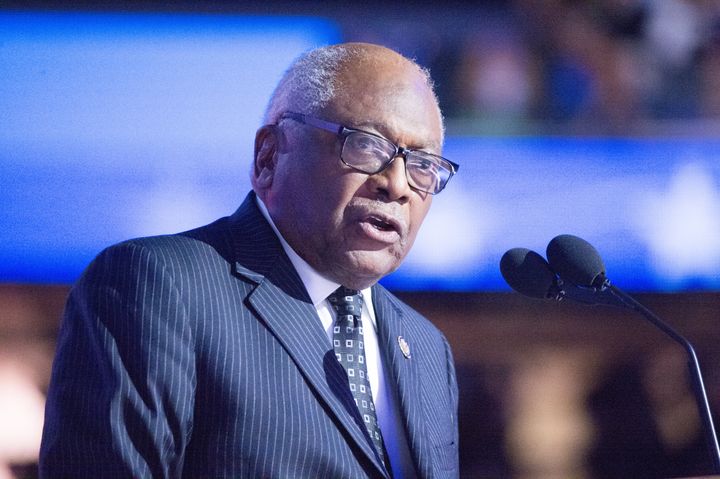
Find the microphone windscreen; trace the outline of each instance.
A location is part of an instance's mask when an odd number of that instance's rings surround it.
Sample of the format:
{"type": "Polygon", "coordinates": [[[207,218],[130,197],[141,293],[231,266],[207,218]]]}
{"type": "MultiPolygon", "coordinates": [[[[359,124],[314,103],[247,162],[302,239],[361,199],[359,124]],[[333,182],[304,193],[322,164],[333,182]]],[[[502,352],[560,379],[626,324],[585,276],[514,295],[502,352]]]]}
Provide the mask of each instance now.
{"type": "Polygon", "coordinates": [[[592,287],[600,287],[605,279],[605,267],[597,250],[588,242],[576,236],[565,234],[555,237],[547,246],[547,257],[552,269],[563,279],[579,286],[592,287]]]}
{"type": "Polygon", "coordinates": [[[507,283],[516,291],[522,294],[530,297],[546,299],[549,297],[549,293],[556,281],[556,276],[544,258],[536,252],[523,248],[513,248],[505,253],[501,259],[500,264],[500,268],[502,275],[507,283]]]}

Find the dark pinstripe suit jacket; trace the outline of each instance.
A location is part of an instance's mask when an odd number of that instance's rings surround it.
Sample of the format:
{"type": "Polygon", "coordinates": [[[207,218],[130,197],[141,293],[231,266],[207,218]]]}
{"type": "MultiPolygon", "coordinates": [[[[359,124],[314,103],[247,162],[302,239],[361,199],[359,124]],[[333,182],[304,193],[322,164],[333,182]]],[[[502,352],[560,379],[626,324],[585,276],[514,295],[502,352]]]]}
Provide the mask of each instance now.
{"type": "MultiPolygon", "coordinates": [[[[273,232],[259,212],[252,192],[234,215],[183,234],[132,240],[109,248],[98,256],[71,291],[61,328],[48,399],[41,451],[41,473],[46,477],[178,477],[349,478],[386,477],[362,425],[344,375],[304,287],[273,232]]],[[[457,388],[450,348],[439,330],[379,285],[372,287],[380,344],[400,406],[413,459],[420,477],[458,477],[457,388]],[[413,352],[407,360],[398,348],[397,336],[406,338],[413,352]]]]}

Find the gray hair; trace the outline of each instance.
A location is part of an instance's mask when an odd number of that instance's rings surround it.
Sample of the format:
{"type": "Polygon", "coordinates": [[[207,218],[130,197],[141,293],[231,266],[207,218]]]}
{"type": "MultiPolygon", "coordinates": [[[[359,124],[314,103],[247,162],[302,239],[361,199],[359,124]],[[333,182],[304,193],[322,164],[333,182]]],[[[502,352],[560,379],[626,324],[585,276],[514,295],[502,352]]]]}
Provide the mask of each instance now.
{"type": "MultiPolygon", "coordinates": [[[[294,111],[311,115],[320,113],[334,98],[338,90],[338,76],[344,65],[350,61],[368,59],[370,54],[362,44],[342,44],[327,46],[308,51],[302,55],[288,68],[275,89],[269,101],[264,118],[264,124],[276,124],[281,114],[287,111],[294,111]]],[[[411,64],[415,66],[423,77],[437,104],[437,98],[434,91],[434,86],[428,70],[420,66],[413,60],[403,57],[411,64]]]]}

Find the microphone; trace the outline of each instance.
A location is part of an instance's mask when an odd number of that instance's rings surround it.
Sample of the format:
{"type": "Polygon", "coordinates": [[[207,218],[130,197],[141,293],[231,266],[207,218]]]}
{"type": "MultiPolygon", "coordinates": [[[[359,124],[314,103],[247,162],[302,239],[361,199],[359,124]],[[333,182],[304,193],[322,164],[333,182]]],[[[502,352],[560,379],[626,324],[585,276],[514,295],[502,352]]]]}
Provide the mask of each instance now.
{"type": "Polygon", "coordinates": [[[605,267],[599,253],[591,244],[576,236],[565,234],[555,237],[548,245],[546,251],[549,263],[560,276],[576,285],[595,288],[602,288],[606,279],[605,267]]]}
{"type": "Polygon", "coordinates": [[[720,450],[698,361],[694,348],[690,342],[657,316],[629,295],[613,285],[606,276],[605,267],[597,250],[588,242],[576,236],[570,235],[561,235],[556,237],[548,244],[547,253],[550,269],[555,271],[560,277],[580,288],[591,290],[593,294],[605,299],[609,303],[628,308],[640,313],[643,317],[684,348],[688,356],[688,363],[695,395],[706,436],[706,440],[712,460],[715,473],[720,473],[720,450]]]}
{"type": "Polygon", "coordinates": [[[594,288],[581,287],[566,281],[558,277],[546,260],[537,252],[524,248],[514,248],[507,251],[502,257],[500,263],[501,274],[510,287],[522,294],[531,298],[561,301],[566,298],[589,305],[606,304],[617,305],[617,301],[614,297],[601,294],[594,288]]]}
{"type": "Polygon", "coordinates": [[[500,262],[501,273],[506,282],[516,291],[526,296],[542,299],[561,299],[561,290],[558,285],[558,278],[544,258],[534,251],[524,248],[513,248],[503,255],[500,262]]]}

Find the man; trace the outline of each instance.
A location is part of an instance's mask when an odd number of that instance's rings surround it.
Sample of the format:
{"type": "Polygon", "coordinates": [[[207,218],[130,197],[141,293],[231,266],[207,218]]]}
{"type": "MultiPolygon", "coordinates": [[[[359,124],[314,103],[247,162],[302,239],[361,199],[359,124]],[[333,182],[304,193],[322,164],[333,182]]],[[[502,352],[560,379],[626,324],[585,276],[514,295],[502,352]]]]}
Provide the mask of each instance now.
{"type": "Polygon", "coordinates": [[[443,188],[458,166],[440,157],[443,132],[441,115],[426,72],[410,61],[387,48],[366,44],[344,44],[313,50],[297,60],[283,77],[269,103],[264,126],[257,130],[252,178],[253,191],[233,215],[187,233],[128,241],[102,252],[72,290],[61,329],[49,394],[41,455],[41,473],[48,477],[255,477],[271,478],[458,477],[457,389],[450,347],[440,331],[376,283],[398,267],[411,247],[434,195],[443,188]]]}

